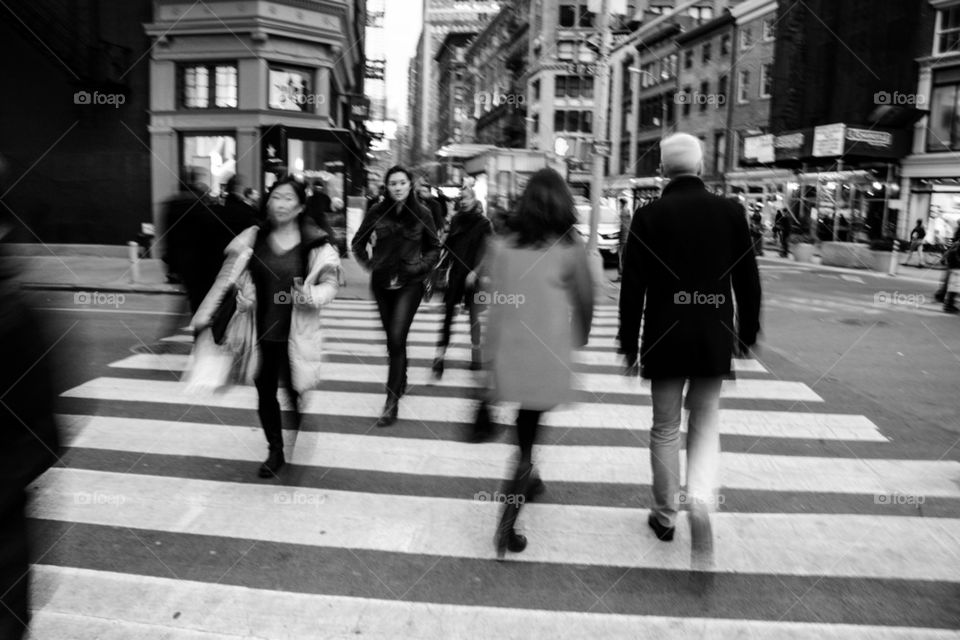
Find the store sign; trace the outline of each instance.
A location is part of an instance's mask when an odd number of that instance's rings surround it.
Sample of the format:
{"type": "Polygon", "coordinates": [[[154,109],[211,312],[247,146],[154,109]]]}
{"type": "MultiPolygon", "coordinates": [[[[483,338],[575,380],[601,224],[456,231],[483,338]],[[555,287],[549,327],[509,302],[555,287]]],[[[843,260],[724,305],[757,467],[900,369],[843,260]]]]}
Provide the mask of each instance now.
{"type": "Polygon", "coordinates": [[[862,143],[878,149],[885,149],[890,148],[893,144],[893,136],[891,132],[866,129],[860,129],[851,127],[846,129],[846,140],[852,144],[862,143]]]}
{"type": "Polygon", "coordinates": [[[844,153],[844,137],[845,125],[841,123],[828,125],[818,126],[814,129],[813,152],[813,157],[827,157],[842,156],[844,153]]]}
{"type": "Polygon", "coordinates": [[[774,136],[771,134],[752,136],[744,138],[743,160],[766,164],[774,162],[774,136]]]}
{"type": "Polygon", "coordinates": [[[811,156],[812,133],[812,129],[805,129],[803,130],[786,132],[780,135],[776,135],[773,142],[775,161],[796,161],[811,156]]]}

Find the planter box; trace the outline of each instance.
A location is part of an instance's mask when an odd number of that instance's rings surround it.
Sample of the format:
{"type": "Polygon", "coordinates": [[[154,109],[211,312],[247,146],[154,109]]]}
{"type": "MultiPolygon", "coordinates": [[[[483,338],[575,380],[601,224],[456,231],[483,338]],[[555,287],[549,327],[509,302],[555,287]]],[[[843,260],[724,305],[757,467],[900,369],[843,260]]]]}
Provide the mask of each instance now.
{"type": "Polygon", "coordinates": [[[807,263],[812,263],[814,254],[815,245],[804,243],[797,243],[790,246],[796,262],[807,263]]]}
{"type": "Polygon", "coordinates": [[[871,250],[872,258],[872,269],[879,272],[888,272],[892,255],[897,255],[898,262],[900,260],[899,254],[895,254],[891,251],[885,251],[871,250]]]}
{"type": "Polygon", "coordinates": [[[822,242],[821,247],[821,265],[863,269],[873,269],[875,263],[873,254],[868,245],[848,242],[822,242]]]}

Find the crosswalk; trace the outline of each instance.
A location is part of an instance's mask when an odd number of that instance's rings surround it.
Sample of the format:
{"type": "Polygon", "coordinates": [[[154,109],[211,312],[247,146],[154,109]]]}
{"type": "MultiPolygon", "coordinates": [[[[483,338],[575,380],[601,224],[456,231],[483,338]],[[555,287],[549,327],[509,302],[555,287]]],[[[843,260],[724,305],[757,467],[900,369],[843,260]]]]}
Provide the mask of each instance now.
{"type": "MultiPolygon", "coordinates": [[[[535,457],[548,491],[523,509],[519,524],[531,544],[507,563],[494,563],[493,532],[498,515],[498,491],[516,452],[508,426],[493,443],[471,444],[464,441],[481,377],[467,368],[470,356],[465,317],[457,317],[445,375],[437,384],[428,375],[441,314],[437,305],[423,305],[411,331],[409,385],[396,426],[375,429],[386,377],[385,343],[372,302],[337,300],[325,312],[327,358],[324,385],[301,398],[302,428],[285,431],[288,465],[274,481],[255,477],[266,448],[256,415],[256,390],[241,386],[208,396],[189,395],[179,380],[188,360],[190,337],[171,335],[156,353],[133,353],[63,394],[61,419],[69,446],[63,461],[35,482],[31,510],[36,532],[32,639],[357,638],[960,638],[960,463],[947,458],[904,456],[896,438],[866,415],[844,412],[803,382],[779,379],[770,363],[740,359],[721,393],[723,454],[719,512],[714,517],[714,564],[704,569],[691,558],[689,522],[681,516],[674,543],[659,543],[645,524],[650,501],[650,385],[620,376],[614,349],[616,309],[602,306],[588,347],[577,352],[572,378],[577,402],[548,414],[535,457]]],[[[496,423],[510,424],[516,407],[499,406],[492,412],[496,423]]]]}

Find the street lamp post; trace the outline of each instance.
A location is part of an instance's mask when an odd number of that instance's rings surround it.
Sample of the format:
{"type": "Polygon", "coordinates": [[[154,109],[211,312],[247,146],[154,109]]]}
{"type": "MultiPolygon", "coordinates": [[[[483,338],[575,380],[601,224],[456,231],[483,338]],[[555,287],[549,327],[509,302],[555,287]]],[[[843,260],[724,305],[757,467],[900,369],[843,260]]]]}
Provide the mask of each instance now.
{"type": "Polygon", "coordinates": [[[600,283],[603,278],[602,259],[598,250],[598,229],[603,183],[603,176],[606,154],[600,151],[609,151],[609,144],[607,140],[607,104],[609,96],[610,71],[608,61],[612,40],[609,22],[610,0],[602,0],[598,20],[598,29],[600,34],[599,63],[599,84],[594,107],[594,120],[595,142],[593,150],[593,158],[591,188],[591,208],[590,229],[588,245],[588,254],[596,267],[595,276],[600,283]]]}

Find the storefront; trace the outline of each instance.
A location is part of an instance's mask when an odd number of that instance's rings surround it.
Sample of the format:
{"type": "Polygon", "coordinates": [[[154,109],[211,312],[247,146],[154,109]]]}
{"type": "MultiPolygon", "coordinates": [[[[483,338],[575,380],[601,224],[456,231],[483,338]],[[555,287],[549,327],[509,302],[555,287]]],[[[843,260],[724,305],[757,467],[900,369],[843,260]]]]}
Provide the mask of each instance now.
{"type": "Polygon", "coordinates": [[[960,223],[960,154],[954,153],[930,154],[907,157],[903,163],[903,178],[902,187],[906,196],[905,200],[906,212],[899,225],[898,234],[901,238],[907,237],[916,220],[921,220],[927,232],[927,243],[941,242],[953,237],[960,223]]]}

